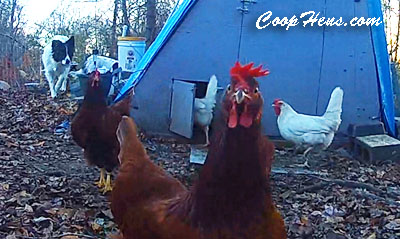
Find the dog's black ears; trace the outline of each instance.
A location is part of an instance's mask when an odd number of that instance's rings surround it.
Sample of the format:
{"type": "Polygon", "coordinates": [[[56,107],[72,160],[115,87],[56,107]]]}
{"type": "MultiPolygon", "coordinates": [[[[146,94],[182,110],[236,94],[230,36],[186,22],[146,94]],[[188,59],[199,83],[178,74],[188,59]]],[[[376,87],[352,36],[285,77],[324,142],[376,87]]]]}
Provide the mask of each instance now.
{"type": "Polygon", "coordinates": [[[52,47],[53,49],[58,47],[62,45],[63,43],[61,41],[57,40],[53,40],[52,43],[52,47]]]}
{"type": "Polygon", "coordinates": [[[74,36],[71,36],[67,42],[65,43],[72,46],[74,46],[74,36]]]}

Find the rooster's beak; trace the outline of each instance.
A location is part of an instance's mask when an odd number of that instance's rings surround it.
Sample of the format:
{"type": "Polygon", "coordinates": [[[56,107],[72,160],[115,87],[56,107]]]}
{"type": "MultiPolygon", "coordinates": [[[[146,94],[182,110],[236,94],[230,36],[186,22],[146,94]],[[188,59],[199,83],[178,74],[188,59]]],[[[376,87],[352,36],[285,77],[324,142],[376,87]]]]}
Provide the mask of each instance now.
{"type": "Polygon", "coordinates": [[[241,89],[239,89],[233,94],[235,95],[233,95],[237,104],[241,104],[244,100],[246,98],[250,99],[252,98],[241,89]]]}
{"type": "Polygon", "coordinates": [[[244,92],[242,90],[238,90],[237,92],[236,90],[235,97],[236,101],[239,105],[240,104],[243,102],[244,98],[244,92]]]}

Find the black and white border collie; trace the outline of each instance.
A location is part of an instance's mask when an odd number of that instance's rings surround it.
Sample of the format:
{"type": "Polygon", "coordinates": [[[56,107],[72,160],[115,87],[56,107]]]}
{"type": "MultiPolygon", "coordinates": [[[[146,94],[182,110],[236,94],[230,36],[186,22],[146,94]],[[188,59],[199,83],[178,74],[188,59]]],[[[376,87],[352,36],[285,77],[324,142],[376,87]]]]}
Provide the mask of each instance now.
{"type": "Polygon", "coordinates": [[[75,49],[74,36],[69,37],[58,35],[56,35],[48,45],[44,49],[42,57],[42,61],[44,66],[45,76],[49,84],[50,92],[52,98],[55,98],[60,90],[65,92],[67,84],[67,78],[70,68],[73,55],[75,49]]]}

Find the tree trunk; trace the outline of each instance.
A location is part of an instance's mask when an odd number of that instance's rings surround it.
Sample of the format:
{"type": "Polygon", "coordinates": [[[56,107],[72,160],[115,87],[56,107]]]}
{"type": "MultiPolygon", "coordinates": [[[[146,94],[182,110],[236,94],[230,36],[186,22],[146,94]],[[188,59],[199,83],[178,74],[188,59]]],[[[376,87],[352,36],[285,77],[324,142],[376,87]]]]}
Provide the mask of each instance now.
{"type": "MultiPolygon", "coordinates": [[[[399,60],[399,55],[400,33],[400,15],[399,13],[398,20],[397,29],[397,33],[395,38],[393,54],[393,62],[398,62],[400,59],[399,60]]],[[[399,10],[400,8],[400,0],[399,1],[399,10]]]]}
{"type": "Polygon", "coordinates": [[[114,0],[114,9],[112,27],[111,43],[110,52],[110,56],[113,58],[117,58],[117,38],[116,34],[117,24],[118,12],[119,8],[118,6],[119,0],[114,0]]]}
{"type": "Polygon", "coordinates": [[[14,42],[14,30],[15,14],[17,2],[17,0],[13,0],[12,2],[12,6],[10,14],[9,33],[12,38],[11,42],[10,43],[10,49],[9,56],[11,60],[13,60],[14,42]]]}
{"type": "Polygon", "coordinates": [[[128,27],[127,36],[129,36],[131,31],[130,27],[128,14],[127,9],[127,1],[125,0],[121,0],[121,5],[123,16],[123,25],[127,25],[128,27]]]}
{"type": "Polygon", "coordinates": [[[150,45],[153,41],[155,37],[156,19],[156,0],[147,0],[146,6],[147,10],[146,15],[146,36],[145,34],[147,41],[146,39],[147,46],[151,46],[150,45]]]}

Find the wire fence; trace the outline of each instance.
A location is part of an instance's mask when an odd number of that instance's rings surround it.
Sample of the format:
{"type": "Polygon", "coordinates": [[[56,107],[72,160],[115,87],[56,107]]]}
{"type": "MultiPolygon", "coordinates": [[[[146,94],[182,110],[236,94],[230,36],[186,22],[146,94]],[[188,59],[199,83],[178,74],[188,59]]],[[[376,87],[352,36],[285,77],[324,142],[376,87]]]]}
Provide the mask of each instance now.
{"type": "Polygon", "coordinates": [[[4,31],[0,31],[0,80],[7,82],[10,86],[19,88],[23,86],[25,82],[40,82],[41,76],[41,49],[34,47],[28,48],[27,45],[26,39],[22,38],[20,39],[16,37],[11,36],[4,31]]]}

